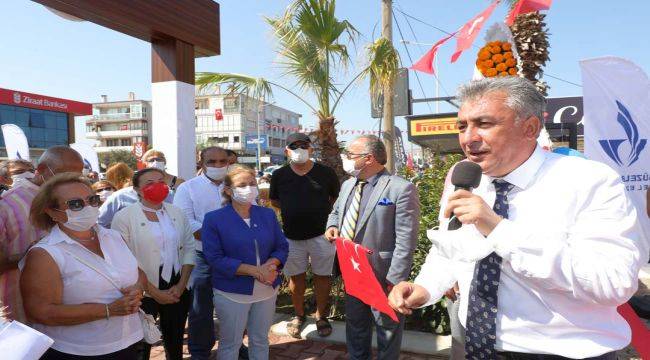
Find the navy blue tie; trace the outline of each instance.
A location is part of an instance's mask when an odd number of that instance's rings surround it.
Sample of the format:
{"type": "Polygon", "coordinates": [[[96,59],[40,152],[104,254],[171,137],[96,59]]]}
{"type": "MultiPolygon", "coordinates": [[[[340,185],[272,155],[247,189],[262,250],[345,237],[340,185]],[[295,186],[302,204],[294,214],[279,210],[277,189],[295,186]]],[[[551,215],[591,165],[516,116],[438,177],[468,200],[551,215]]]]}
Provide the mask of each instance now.
{"type": "MultiPolygon", "coordinates": [[[[466,326],[466,359],[477,360],[498,359],[495,349],[496,339],[496,318],[498,306],[498,289],[500,278],[502,257],[493,252],[485,258],[477,262],[475,266],[473,279],[470,288],[468,300],[468,308],[466,326]]],[[[508,218],[508,194],[515,186],[503,180],[493,180],[496,191],[496,197],[493,209],[496,213],[504,218],[508,218]]]]}

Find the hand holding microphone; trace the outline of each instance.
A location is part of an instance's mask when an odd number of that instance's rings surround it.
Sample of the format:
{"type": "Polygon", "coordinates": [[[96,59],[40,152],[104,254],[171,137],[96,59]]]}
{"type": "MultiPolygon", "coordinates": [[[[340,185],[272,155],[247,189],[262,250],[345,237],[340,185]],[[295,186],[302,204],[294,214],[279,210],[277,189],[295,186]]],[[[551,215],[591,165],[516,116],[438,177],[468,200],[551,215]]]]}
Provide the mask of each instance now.
{"type": "Polygon", "coordinates": [[[502,219],[482,198],[472,193],[471,190],[479,185],[482,171],[479,165],[468,161],[464,161],[457,164],[453,171],[451,180],[455,187],[455,192],[449,197],[444,216],[449,218],[453,215],[448,226],[448,230],[456,230],[464,224],[474,224],[479,232],[487,237],[502,219]]]}

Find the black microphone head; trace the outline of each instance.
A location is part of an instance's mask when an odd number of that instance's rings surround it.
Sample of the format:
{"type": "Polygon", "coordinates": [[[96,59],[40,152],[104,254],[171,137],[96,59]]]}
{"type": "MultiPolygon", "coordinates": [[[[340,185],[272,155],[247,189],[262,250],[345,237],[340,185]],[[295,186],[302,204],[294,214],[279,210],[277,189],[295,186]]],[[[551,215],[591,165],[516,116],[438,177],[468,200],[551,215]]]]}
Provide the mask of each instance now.
{"type": "Polygon", "coordinates": [[[471,189],[478,187],[480,183],[482,171],[481,167],[477,164],[469,161],[463,161],[456,164],[452,173],[451,180],[452,184],[458,188],[471,189]]]}

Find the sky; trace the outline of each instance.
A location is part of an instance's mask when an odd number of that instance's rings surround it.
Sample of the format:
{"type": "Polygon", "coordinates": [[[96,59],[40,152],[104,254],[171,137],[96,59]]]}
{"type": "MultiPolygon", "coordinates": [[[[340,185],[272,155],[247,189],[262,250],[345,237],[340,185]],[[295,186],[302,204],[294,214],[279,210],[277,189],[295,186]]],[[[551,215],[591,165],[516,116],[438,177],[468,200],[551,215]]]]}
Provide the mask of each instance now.
{"type": "MultiPolygon", "coordinates": [[[[0,8],[0,87],[87,102],[100,102],[100,95],[108,95],[109,101],[123,100],[131,90],[141,99],[151,100],[150,44],[88,22],[72,22],[59,17],[41,5],[27,0],[1,0],[0,8]]],[[[546,73],[569,82],[545,77],[550,86],[549,97],[582,96],[579,60],[608,55],[620,56],[634,62],[650,73],[650,29],[647,25],[650,1],[640,0],[614,1],[572,0],[555,0],[547,16],[547,23],[550,33],[550,61],[546,67],[546,73]]],[[[287,0],[224,0],[220,2],[221,24],[221,56],[196,59],[196,71],[232,72],[264,77],[290,87],[295,86],[291,78],[283,75],[275,50],[275,41],[263,17],[280,15],[291,1],[287,0]]],[[[430,47],[426,45],[406,45],[413,61],[410,61],[397,26],[401,27],[404,40],[433,44],[445,35],[431,25],[452,33],[490,4],[488,0],[393,0],[397,22],[393,24],[393,39],[400,53],[402,65],[407,67],[420,58],[430,47]],[[418,19],[407,18],[397,9],[418,19]]],[[[468,49],[454,65],[448,61],[455,48],[455,41],[449,41],[438,52],[439,93],[436,95],[436,79],[431,75],[419,73],[421,88],[414,73],[410,72],[410,87],[415,98],[453,95],[459,85],[471,79],[477,48],[468,49]]],[[[341,73],[337,80],[343,87],[364,65],[365,46],[380,36],[380,0],[338,0],[336,9],[338,18],[349,20],[362,34],[352,49],[353,64],[346,73],[341,73]]],[[[377,130],[378,120],[370,118],[370,103],[367,80],[354,85],[345,96],[335,114],[341,129],[377,130]]],[[[308,107],[290,95],[276,89],[274,93],[277,105],[302,114],[301,124],[306,127],[314,127],[317,120],[308,107]]],[[[503,4],[495,10],[475,44],[480,45],[486,29],[492,24],[505,18],[507,7],[503,4]]],[[[414,114],[428,114],[436,111],[436,104],[414,104],[414,114]]],[[[403,131],[406,142],[406,121],[398,116],[395,124],[403,131]]],[[[447,112],[455,110],[441,103],[438,111],[447,112]]],[[[340,141],[349,139],[350,135],[339,136],[340,141]]]]}

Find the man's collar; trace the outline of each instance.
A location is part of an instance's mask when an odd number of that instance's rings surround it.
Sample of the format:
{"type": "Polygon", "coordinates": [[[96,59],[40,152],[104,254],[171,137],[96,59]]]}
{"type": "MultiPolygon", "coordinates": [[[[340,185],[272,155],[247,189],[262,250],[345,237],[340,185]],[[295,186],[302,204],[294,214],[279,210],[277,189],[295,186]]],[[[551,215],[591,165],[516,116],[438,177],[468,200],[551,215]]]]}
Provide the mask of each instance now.
{"type": "MultiPolygon", "coordinates": [[[[501,178],[520,189],[526,189],[535,177],[538,171],[544,162],[546,157],[545,156],[544,151],[540,146],[536,146],[535,150],[527,160],[514,170],[505,176],[501,178]]],[[[497,178],[488,176],[491,181],[497,178]]]]}
{"type": "Polygon", "coordinates": [[[204,173],[202,173],[200,177],[206,182],[206,183],[211,184],[215,186],[221,186],[223,185],[223,181],[221,181],[218,183],[216,183],[211,179],[204,173]]]}
{"type": "Polygon", "coordinates": [[[380,177],[388,173],[386,169],[385,168],[381,170],[381,171],[374,175],[366,179],[367,180],[365,181],[373,186],[375,186],[379,180],[380,177]]]}

